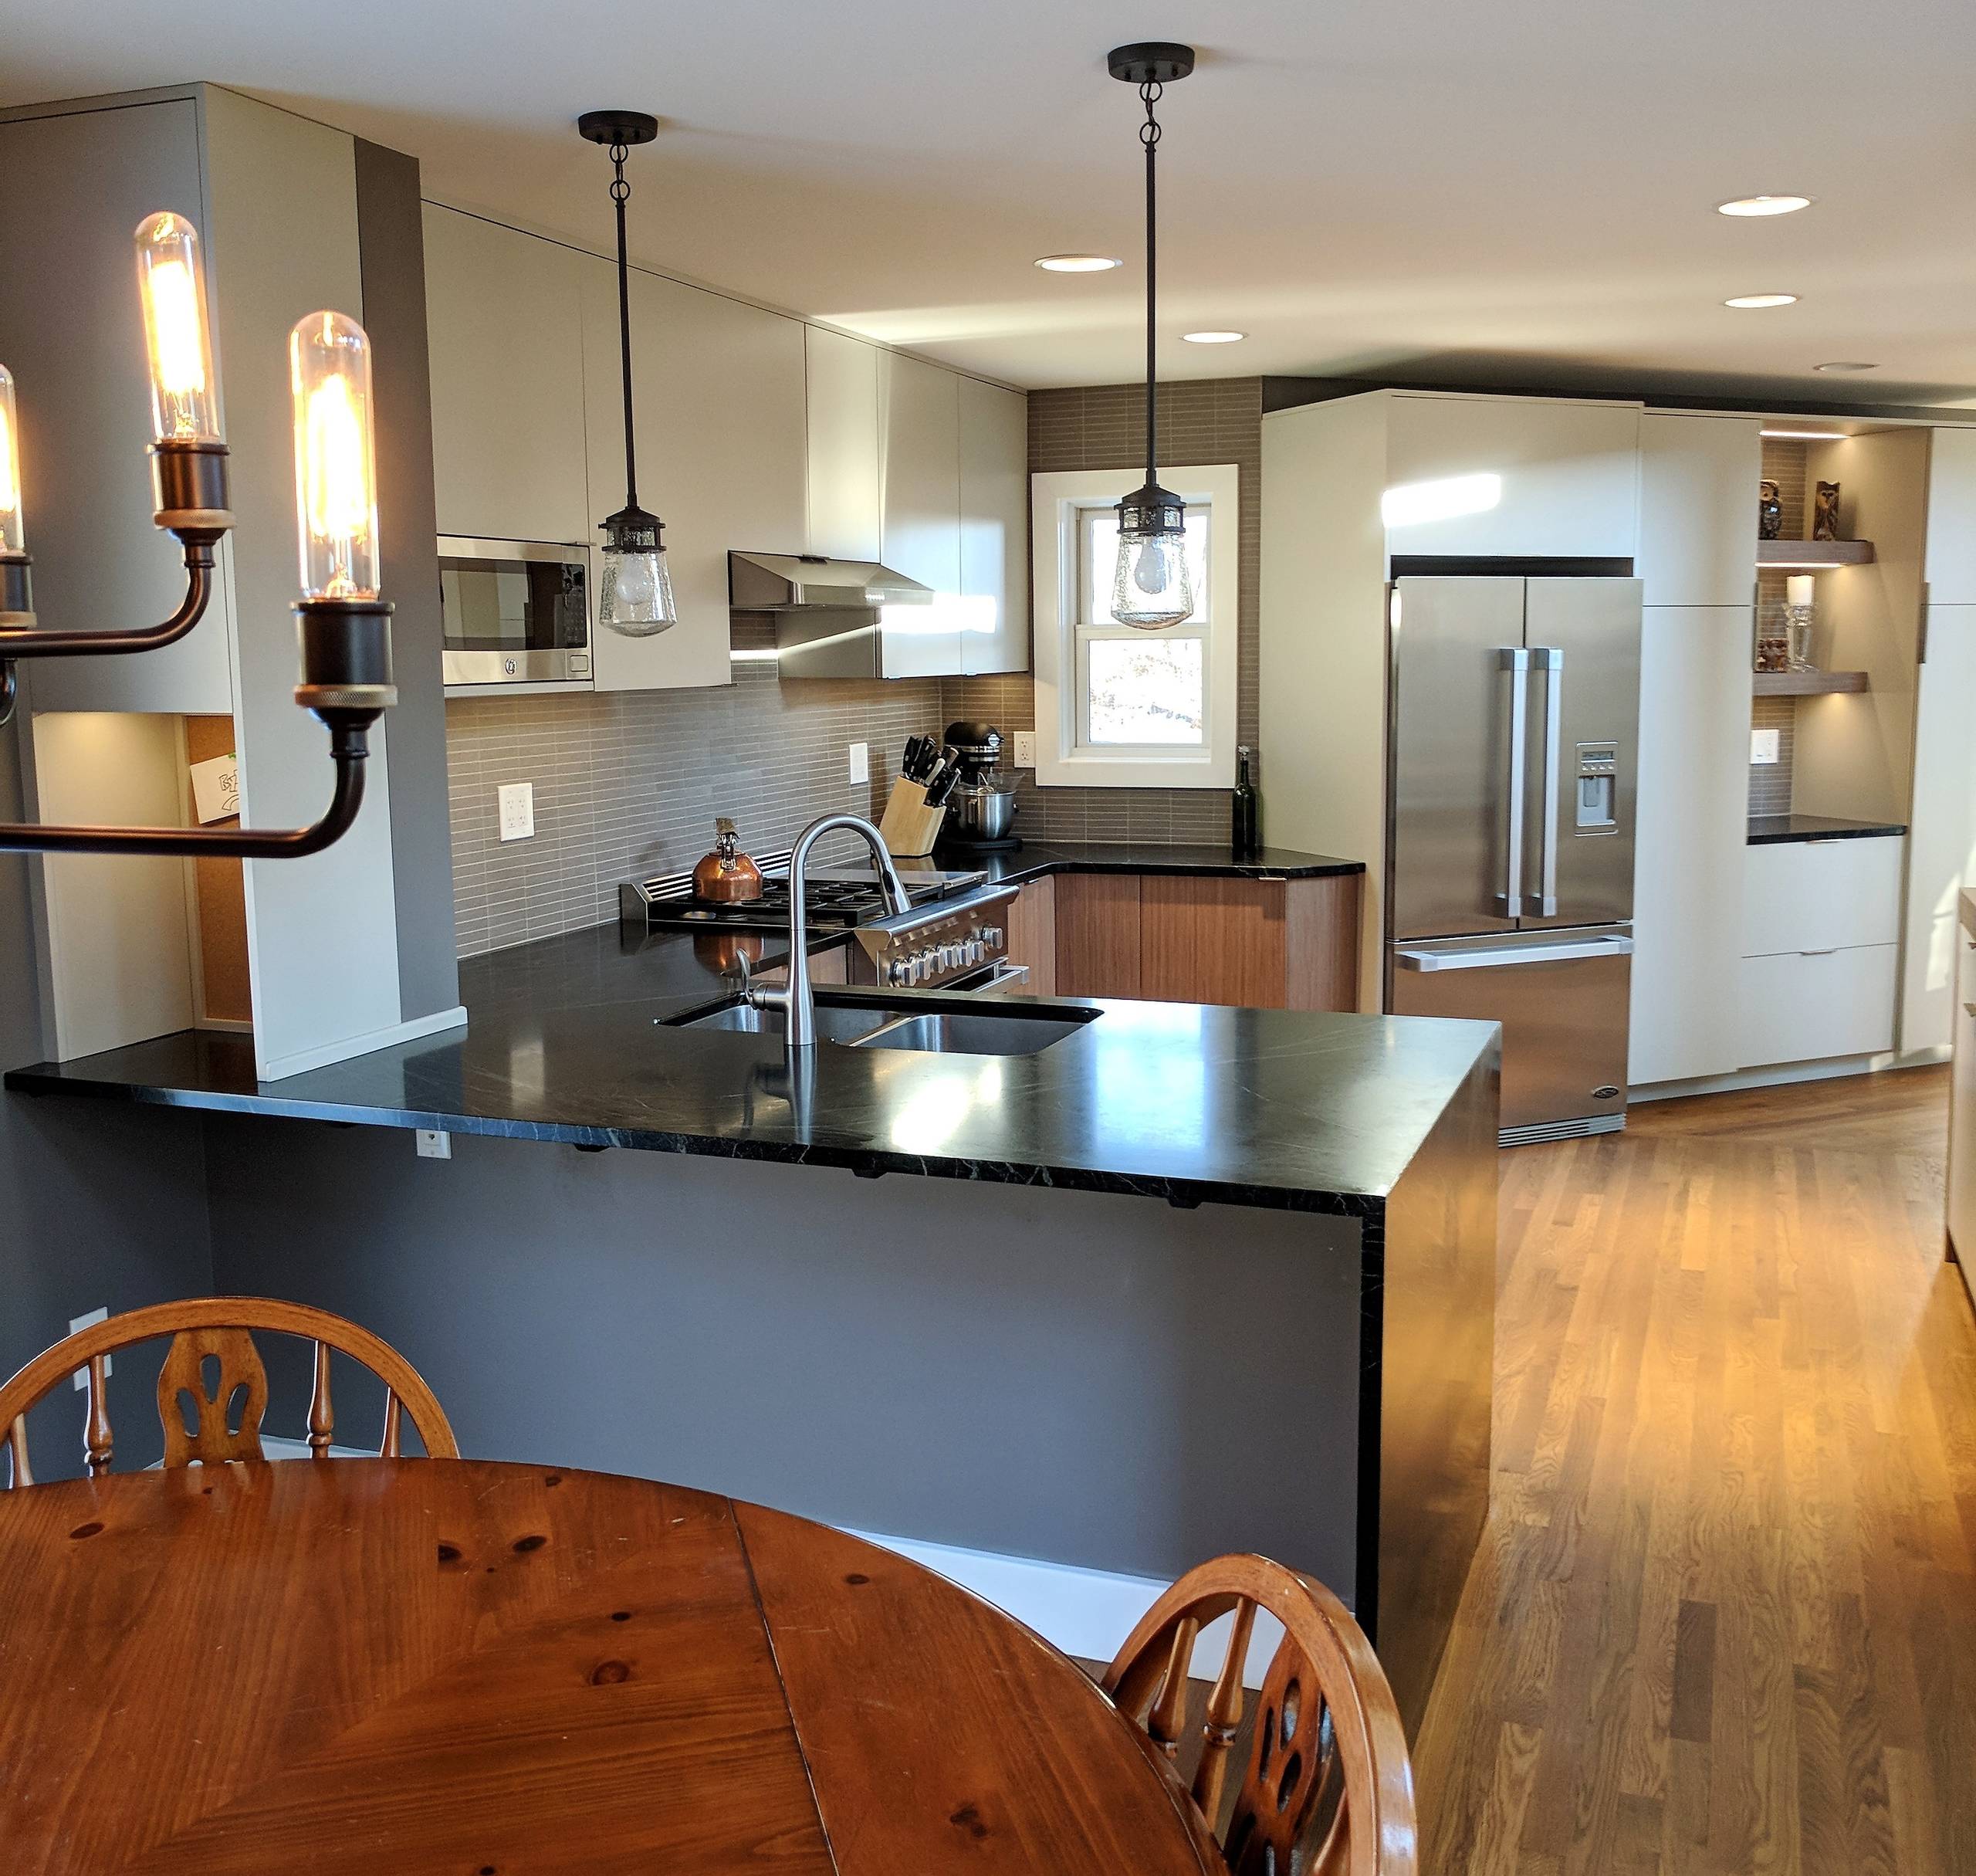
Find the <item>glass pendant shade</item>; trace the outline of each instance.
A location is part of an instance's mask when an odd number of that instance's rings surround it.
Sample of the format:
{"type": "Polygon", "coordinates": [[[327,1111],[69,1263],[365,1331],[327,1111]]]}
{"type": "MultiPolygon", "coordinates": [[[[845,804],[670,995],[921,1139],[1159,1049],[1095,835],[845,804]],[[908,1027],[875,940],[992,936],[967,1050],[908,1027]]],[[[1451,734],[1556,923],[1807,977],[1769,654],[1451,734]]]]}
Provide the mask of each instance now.
{"type": "Polygon", "coordinates": [[[25,552],[22,504],[14,383],[11,374],[4,366],[0,366],[0,554],[19,555],[25,552]]]}
{"type": "Polygon", "coordinates": [[[147,218],[135,231],[136,256],[151,381],[154,436],[156,442],[216,444],[221,441],[208,328],[203,273],[196,230],[184,218],[164,211],[147,218]]]}
{"type": "Polygon", "coordinates": [[[299,320],[289,335],[301,590],[305,599],[373,599],[381,592],[376,500],[370,343],[361,326],[339,313],[320,310],[299,320]]]}
{"type": "Polygon", "coordinates": [[[649,637],[667,629],[676,622],[677,615],[660,522],[645,511],[628,509],[611,516],[602,527],[607,537],[602,555],[597,616],[600,625],[625,637],[649,637]]]}
{"type": "Polygon", "coordinates": [[[1150,482],[1118,503],[1119,537],[1112,591],[1112,615],[1118,624],[1154,631],[1179,623],[1192,616],[1196,608],[1185,536],[1185,506],[1178,497],[1150,482]]]}

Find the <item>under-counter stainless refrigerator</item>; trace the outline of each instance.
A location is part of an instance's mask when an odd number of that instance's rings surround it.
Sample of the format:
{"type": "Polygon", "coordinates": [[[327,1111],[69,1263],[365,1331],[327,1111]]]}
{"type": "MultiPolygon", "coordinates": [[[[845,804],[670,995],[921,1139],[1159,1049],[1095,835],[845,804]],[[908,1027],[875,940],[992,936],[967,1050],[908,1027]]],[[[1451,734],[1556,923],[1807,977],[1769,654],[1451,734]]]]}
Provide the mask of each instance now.
{"type": "Polygon", "coordinates": [[[1399,577],[1391,592],[1386,965],[1388,1008],[1396,1014],[1494,1019],[1504,1028],[1501,1123],[1504,1144],[1599,1133],[1622,1126],[1626,1109],[1642,585],[1631,577],[1439,576],[1399,577]]]}

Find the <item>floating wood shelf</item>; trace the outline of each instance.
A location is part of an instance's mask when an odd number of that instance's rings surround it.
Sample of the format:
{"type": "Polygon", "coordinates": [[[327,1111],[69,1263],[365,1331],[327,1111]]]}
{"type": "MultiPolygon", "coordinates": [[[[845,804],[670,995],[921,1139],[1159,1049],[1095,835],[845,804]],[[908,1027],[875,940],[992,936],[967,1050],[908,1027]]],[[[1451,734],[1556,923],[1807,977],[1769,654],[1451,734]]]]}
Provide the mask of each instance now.
{"type": "Polygon", "coordinates": [[[1862,671],[1789,671],[1783,672],[1759,672],[1754,674],[1754,694],[1757,696],[1798,696],[1866,692],[1869,688],[1868,674],[1862,671]]]}
{"type": "Polygon", "coordinates": [[[1795,540],[1778,539],[1757,541],[1757,565],[1760,567],[1792,567],[1807,570],[1872,563],[1875,557],[1873,543],[1867,540],[1795,540]]]}

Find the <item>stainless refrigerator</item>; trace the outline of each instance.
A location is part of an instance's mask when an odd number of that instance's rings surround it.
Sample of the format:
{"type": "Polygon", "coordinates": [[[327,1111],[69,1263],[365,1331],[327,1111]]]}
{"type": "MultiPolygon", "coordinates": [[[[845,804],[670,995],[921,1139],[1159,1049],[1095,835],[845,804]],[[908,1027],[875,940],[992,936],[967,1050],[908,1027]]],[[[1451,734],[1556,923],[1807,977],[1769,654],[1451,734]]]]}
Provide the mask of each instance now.
{"type": "Polygon", "coordinates": [[[1626,1109],[1642,585],[1631,577],[1440,576],[1399,577],[1391,589],[1386,954],[1387,1008],[1398,1014],[1489,1018],[1503,1024],[1501,1134],[1504,1144],[1595,1133],[1622,1126],[1626,1109]]]}

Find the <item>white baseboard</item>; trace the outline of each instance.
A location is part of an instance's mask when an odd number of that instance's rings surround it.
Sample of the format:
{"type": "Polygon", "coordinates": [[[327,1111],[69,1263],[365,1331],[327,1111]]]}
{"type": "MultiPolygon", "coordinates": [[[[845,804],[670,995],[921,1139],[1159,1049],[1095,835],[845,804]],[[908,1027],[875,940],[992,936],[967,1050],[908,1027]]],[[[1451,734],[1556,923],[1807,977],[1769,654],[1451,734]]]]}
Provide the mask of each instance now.
{"type": "Polygon", "coordinates": [[[463,1005],[338,1041],[259,1064],[259,1079],[264,1082],[272,1082],[454,1028],[465,1027],[469,1018],[463,1005]]]}
{"type": "Polygon", "coordinates": [[[1628,1093],[1629,1104],[1744,1090],[1751,1090],[1926,1065],[1948,1060],[1951,1051],[1947,1048],[1928,1048],[1903,1055],[1890,1051],[1748,1069],[1728,1075],[1631,1087],[1628,1093]]]}
{"type": "MultiPolygon", "coordinates": [[[[976,1594],[1022,1622],[1065,1654],[1098,1663],[1111,1661],[1139,1619],[1169,1584],[1161,1580],[854,1530],[850,1534],[903,1556],[976,1594]]],[[[1258,1688],[1283,1634],[1281,1625],[1266,1614],[1259,1612],[1245,1666],[1245,1685],[1258,1688]]],[[[1193,1672],[1210,1680],[1219,1672],[1227,1644],[1228,1617],[1204,1629],[1196,1644],[1193,1672]]]]}

